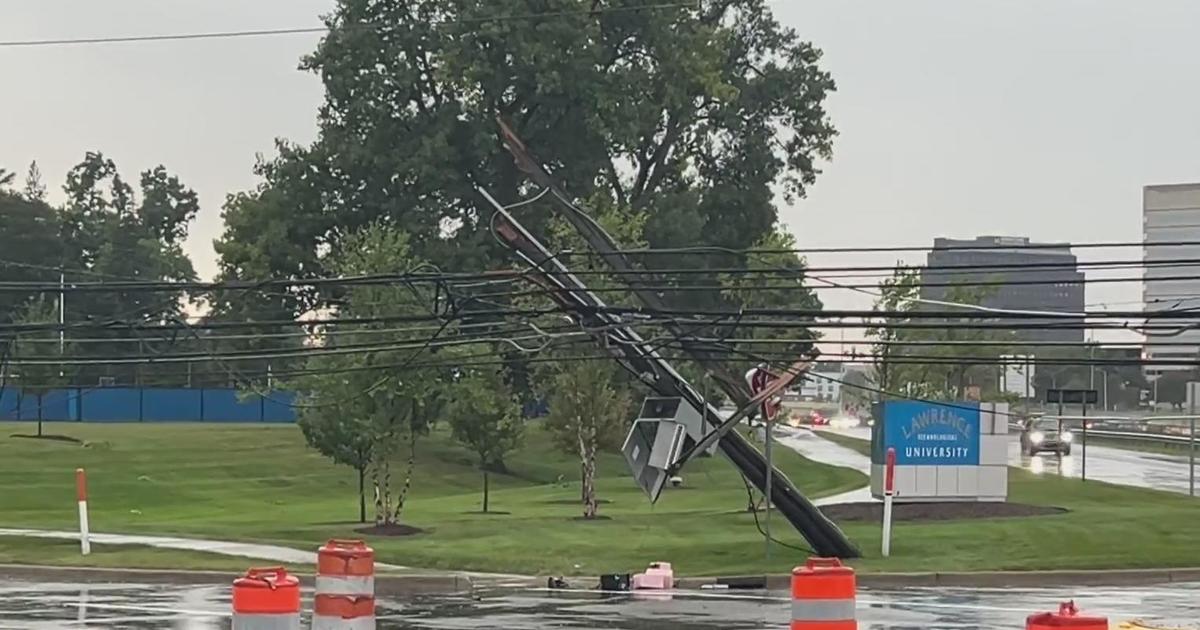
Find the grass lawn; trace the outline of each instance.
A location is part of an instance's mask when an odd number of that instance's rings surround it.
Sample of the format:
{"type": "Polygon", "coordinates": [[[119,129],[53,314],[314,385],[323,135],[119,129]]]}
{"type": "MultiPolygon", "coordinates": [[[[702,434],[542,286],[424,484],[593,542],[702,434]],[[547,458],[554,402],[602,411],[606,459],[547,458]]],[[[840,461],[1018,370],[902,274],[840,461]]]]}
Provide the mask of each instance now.
{"type": "Polygon", "coordinates": [[[91,553],[87,556],[80,555],[79,542],[75,540],[61,540],[0,536],[0,564],[21,564],[84,567],[117,568],[169,568],[184,567],[195,570],[213,570],[239,572],[257,563],[253,560],[215,554],[159,549],[134,545],[91,545],[91,553]]]}
{"type": "MultiPolygon", "coordinates": [[[[491,509],[508,513],[479,515],[481,479],[470,454],[439,431],[419,443],[418,467],[404,521],[427,532],[406,538],[369,537],[381,561],[413,567],[523,573],[595,574],[639,569],[656,558],[674,562],[682,574],[763,572],[763,544],[752,517],[743,511],[747,501],[744,485],[733,467],[720,456],[696,462],[685,468],[686,488],[667,491],[657,505],[651,507],[629,477],[620,455],[605,455],[599,463],[600,521],[586,522],[575,518],[580,514],[577,458],[557,452],[539,428],[531,425],[524,447],[507,458],[510,475],[492,475],[491,509]]],[[[29,424],[3,423],[0,432],[0,526],[66,529],[77,528],[72,473],[77,466],[87,468],[93,530],[101,532],[187,535],[314,548],[329,537],[356,537],[357,481],[354,471],[336,466],[307,448],[295,426],[121,424],[47,424],[47,433],[75,437],[83,443],[9,437],[15,433],[29,433],[29,424]]],[[[809,497],[826,496],[864,486],[867,479],[856,471],[817,464],[779,448],[778,463],[809,497]]],[[[163,551],[141,556],[140,566],[175,566],[176,553],[163,551]]],[[[771,570],[787,569],[803,556],[780,548],[771,570]]],[[[776,515],[774,532],[786,542],[801,542],[776,515]]],[[[25,545],[57,549],[58,542],[29,539],[25,545]]]]}
{"type": "MultiPolygon", "coordinates": [[[[1193,531],[1200,514],[1200,502],[1178,494],[1038,475],[1014,468],[1010,470],[1009,498],[1011,502],[1068,508],[1071,512],[1056,516],[933,523],[897,523],[894,530],[892,558],[879,558],[879,524],[846,524],[845,531],[861,545],[868,556],[855,564],[866,570],[895,571],[937,571],[1138,568],[1200,566],[1200,546],[1196,545],[1193,531]]],[[[869,452],[869,442],[822,431],[821,437],[861,452],[869,452]]]]}
{"type": "Polygon", "coordinates": [[[871,441],[852,437],[830,431],[816,431],[816,435],[829,441],[860,453],[869,457],[871,456],[871,441]]]}

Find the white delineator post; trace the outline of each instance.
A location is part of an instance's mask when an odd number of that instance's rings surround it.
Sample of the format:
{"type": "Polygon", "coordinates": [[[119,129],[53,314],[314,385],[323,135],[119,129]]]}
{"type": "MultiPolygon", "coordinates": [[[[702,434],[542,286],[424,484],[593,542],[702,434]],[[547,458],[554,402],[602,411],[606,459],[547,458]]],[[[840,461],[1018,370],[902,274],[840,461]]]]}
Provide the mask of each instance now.
{"type": "Polygon", "coordinates": [[[890,554],[892,527],[892,519],[894,488],[894,478],[896,458],[895,448],[888,448],[886,459],[884,490],[883,526],[882,541],[882,556],[887,558],[890,554]]]}
{"type": "Polygon", "coordinates": [[[76,483],[76,490],[79,514],[80,536],[81,552],[84,556],[90,554],[89,525],[88,518],[86,473],[83,468],[78,468],[75,473],[76,483]]]}

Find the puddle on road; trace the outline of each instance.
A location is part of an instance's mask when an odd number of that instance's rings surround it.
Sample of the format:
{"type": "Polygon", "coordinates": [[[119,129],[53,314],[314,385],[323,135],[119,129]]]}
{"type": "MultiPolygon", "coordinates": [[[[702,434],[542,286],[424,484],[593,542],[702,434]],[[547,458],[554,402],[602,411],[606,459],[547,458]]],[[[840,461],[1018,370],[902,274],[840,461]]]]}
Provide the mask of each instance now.
{"type": "MultiPolygon", "coordinates": [[[[380,600],[377,626],[382,630],[459,630],[474,629],[535,630],[566,629],[627,630],[742,630],[788,627],[790,609],[786,593],[712,592],[609,594],[537,590],[481,590],[472,597],[425,597],[402,601],[380,600]]],[[[228,586],[182,586],[37,584],[0,582],[0,630],[43,630],[67,628],[116,629],[229,630],[228,586]]],[[[912,589],[889,591],[863,591],[860,595],[859,619],[862,630],[959,629],[998,630],[1022,627],[1026,615],[1055,608],[1058,602],[1073,596],[1070,590],[956,589],[912,589]]],[[[1200,586],[1173,586],[1095,590],[1077,598],[1087,611],[1108,614],[1113,621],[1125,621],[1139,615],[1176,624],[1200,619],[1200,586]]]]}

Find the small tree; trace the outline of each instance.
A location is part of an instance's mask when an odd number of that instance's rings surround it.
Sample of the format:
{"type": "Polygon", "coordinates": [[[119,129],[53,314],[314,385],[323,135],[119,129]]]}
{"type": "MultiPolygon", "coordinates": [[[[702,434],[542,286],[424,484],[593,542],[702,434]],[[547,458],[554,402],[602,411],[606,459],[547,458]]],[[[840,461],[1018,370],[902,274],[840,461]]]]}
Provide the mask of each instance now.
{"type": "MultiPolygon", "coordinates": [[[[310,425],[309,445],[338,462],[357,467],[364,482],[369,472],[374,489],[376,526],[398,524],[414,476],[418,437],[425,435],[442,412],[447,376],[443,370],[409,369],[405,365],[424,359],[433,344],[426,331],[390,329],[385,318],[403,314],[428,316],[438,302],[436,289],[424,285],[368,284],[352,286],[340,295],[342,306],[336,315],[349,319],[378,319],[371,323],[335,323],[326,327],[323,342],[327,345],[362,343],[362,334],[370,332],[372,341],[386,347],[369,352],[316,356],[307,363],[314,377],[298,380],[295,387],[310,403],[302,413],[310,425]],[[407,468],[403,485],[394,501],[391,486],[391,461],[407,446],[407,468]],[[329,419],[329,414],[338,414],[345,420],[329,419]]],[[[407,235],[383,224],[374,224],[346,237],[344,248],[330,254],[329,263],[336,273],[348,276],[390,273],[419,267],[422,263],[412,257],[407,235]]],[[[455,334],[452,325],[441,330],[443,337],[455,334]]]]}
{"type": "Polygon", "coordinates": [[[615,364],[607,361],[576,361],[566,360],[553,365],[542,385],[550,409],[545,427],[552,433],[555,442],[567,452],[577,453],[581,462],[581,495],[584,519],[593,519],[597,516],[598,504],[595,482],[597,453],[600,449],[619,448],[628,419],[630,401],[628,393],[617,380],[615,364]]]}
{"type": "Polygon", "coordinates": [[[500,370],[471,370],[460,378],[454,389],[454,400],[451,406],[450,423],[453,437],[476,453],[483,476],[482,512],[487,513],[489,509],[489,471],[504,472],[504,457],[518,446],[523,436],[524,424],[519,401],[513,395],[500,370]]]}
{"type": "MultiPolygon", "coordinates": [[[[22,395],[33,394],[37,399],[37,437],[43,437],[44,395],[52,390],[65,386],[69,380],[63,364],[65,345],[59,343],[58,332],[54,330],[36,330],[28,332],[19,333],[16,337],[13,349],[15,356],[29,358],[56,355],[61,361],[57,364],[41,364],[21,363],[18,372],[22,395]]],[[[20,310],[15,321],[19,324],[43,324],[58,321],[57,303],[40,296],[20,310]]]]}
{"type": "Polygon", "coordinates": [[[308,445],[337,464],[350,466],[358,475],[359,521],[366,523],[366,496],[365,481],[368,470],[371,465],[376,439],[364,397],[356,394],[370,386],[362,371],[338,372],[336,364],[354,363],[353,357],[330,356],[325,363],[331,370],[300,379],[293,385],[307,394],[303,401],[312,403],[300,407],[298,422],[308,445]]]}

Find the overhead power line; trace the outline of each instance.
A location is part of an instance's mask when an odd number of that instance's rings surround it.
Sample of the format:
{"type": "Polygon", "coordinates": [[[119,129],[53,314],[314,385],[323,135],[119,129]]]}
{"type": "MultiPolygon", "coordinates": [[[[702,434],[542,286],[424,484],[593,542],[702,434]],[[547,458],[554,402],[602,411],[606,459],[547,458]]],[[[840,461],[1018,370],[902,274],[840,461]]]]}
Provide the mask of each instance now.
{"type": "MultiPolygon", "coordinates": [[[[448,358],[432,357],[425,361],[382,363],[321,367],[236,369],[236,376],[231,376],[228,369],[195,368],[190,371],[168,369],[166,365],[156,367],[155,375],[162,377],[181,377],[189,374],[194,377],[217,376],[227,377],[244,388],[269,398],[273,394],[261,391],[254,383],[264,378],[283,379],[298,376],[338,374],[361,372],[381,372],[383,381],[390,375],[413,369],[443,368],[448,369],[509,365],[516,359],[501,356],[493,351],[457,355],[448,358]]],[[[1007,365],[1038,365],[1048,367],[1181,367],[1194,365],[1195,361],[1184,358],[1077,359],[1048,357],[1016,360],[995,356],[967,356],[906,355],[888,357],[890,365],[943,365],[947,366],[996,367],[1007,365]]],[[[765,362],[784,366],[798,356],[793,352],[747,352],[734,349],[707,348],[723,362],[751,365],[765,362]]],[[[520,362],[528,365],[600,361],[612,361],[612,354],[598,352],[594,354],[560,354],[521,356],[520,362]]],[[[689,357],[681,354],[677,343],[667,343],[660,354],[669,361],[690,361],[689,357]]],[[[827,353],[819,358],[826,360],[869,362],[874,356],[827,353]]],[[[557,342],[552,349],[558,352],[592,344],[590,339],[581,339],[557,342]]],[[[816,372],[808,372],[809,377],[844,382],[816,372]]],[[[290,406],[306,407],[303,403],[290,406]]],[[[289,405],[285,400],[279,404],[289,405]]]]}
{"type": "MultiPolygon", "coordinates": [[[[1200,246],[1200,241],[1181,240],[1156,242],[1121,241],[1072,243],[1033,243],[1006,245],[992,245],[986,244],[939,247],[929,246],[865,246],[782,248],[754,248],[736,249],[714,246],[697,246],[670,248],[635,248],[618,250],[620,254],[638,256],[694,254],[712,253],[717,254],[769,254],[846,253],[889,253],[944,251],[1046,250],[1124,248],[1148,248],[1193,247],[1200,246]]],[[[578,252],[577,256],[602,257],[598,252],[578,252]]]]}
{"type": "MultiPolygon", "coordinates": [[[[63,285],[55,281],[0,281],[0,292],[157,292],[264,291],[268,289],[311,289],[329,286],[340,287],[387,285],[399,283],[460,283],[479,280],[486,284],[507,284],[527,277],[527,272],[505,269],[475,272],[432,273],[427,271],[334,277],[278,278],[208,282],[147,280],[0,259],[0,264],[99,277],[104,281],[70,281],[63,285]]],[[[1081,261],[1077,263],[1047,262],[910,266],[911,270],[937,277],[963,275],[977,276],[1000,275],[1023,272],[1025,277],[1010,279],[973,279],[969,281],[915,282],[920,286],[956,286],[1072,284],[1155,281],[1200,281],[1198,274],[1154,277],[1090,278],[1073,279],[1054,277],[1053,270],[1072,271],[1079,269],[1108,270],[1140,270],[1164,267],[1199,267],[1200,258],[1172,258],[1148,261],[1124,260],[1081,261]],[[1040,269],[1044,274],[1031,273],[1040,269]]],[[[794,269],[784,267],[650,268],[635,270],[579,270],[572,273],[578,276],[656,275],[661,276],[739,276],[758,275],[802,278],[830,282],[850,278],[859,272],[881,272],[877,274],[862,273],[859,277],[888,278],[896,266],[813,266],[794,269]]],[[[842,284],[842,288],[877,288],[878,284],[862,285],[842,284]]],[[[682,290],[671,284],[665,289],[682,290]]]]}
{"type": "MultiPolygon", "coordinates": [[[[16,40],[0,40],[0,47],[17,48],[152,42],[232,39],[328,33],[329,27],[300,27],[234,30],[188,33],[163,33],[159,34],[16,40]]],[[[655,11],[685,8],[699,8],[700,3],[694,0],[690,2],[675,2],[613,7],[600,7],[587,11],[564,11],[454,18],[433,21],[429,25],[496,23],[570,17],[586,17],[610,14],[655,11]]],[[[380,26],[372,24],[344,24],[336,26],[337,30],[378,30],[380,26]]]]}

